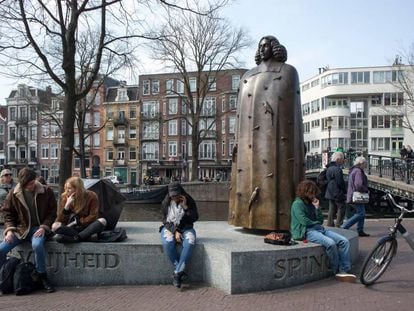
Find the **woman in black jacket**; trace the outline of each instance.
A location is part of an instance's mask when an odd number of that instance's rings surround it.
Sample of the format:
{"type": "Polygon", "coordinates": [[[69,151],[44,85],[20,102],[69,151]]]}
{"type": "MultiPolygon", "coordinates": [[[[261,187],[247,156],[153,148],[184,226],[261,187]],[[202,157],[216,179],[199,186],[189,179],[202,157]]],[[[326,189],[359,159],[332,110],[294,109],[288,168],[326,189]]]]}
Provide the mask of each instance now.
{"type": "Polygon", "coordinates": [[[162,203],[163,224],[160,228],[162,242],[164,251],[173,265],[174,266],[173,281],[174,286],[180,288],[182,279],[186,266],[190,260],[196,241],[196,233],[193,227],[193,223],[198,220],[198,214],[195,202],[191,196],[186,193],[180,184],[175,183],[168,186],[168,193],[162,203]],[[177,252],[176,244],[182,244],[182,248],[181,255],[177,252]]]}

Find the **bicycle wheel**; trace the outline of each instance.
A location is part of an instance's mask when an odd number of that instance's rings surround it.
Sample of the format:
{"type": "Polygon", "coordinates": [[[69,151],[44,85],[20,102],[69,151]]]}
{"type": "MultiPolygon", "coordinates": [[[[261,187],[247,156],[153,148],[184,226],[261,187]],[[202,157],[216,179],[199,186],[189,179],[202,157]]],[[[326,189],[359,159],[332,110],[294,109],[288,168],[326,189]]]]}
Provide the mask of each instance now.
{"type": "Polygon", "coordinates": [[[361,283],[367,286],[371,285],[385,272],[392,260],[397,250],[397,241],[395,238],[391,238],[391,239],[380,241],[374,248],[371,252],[365,259],[362,268],[360,278],[361,283]]]}

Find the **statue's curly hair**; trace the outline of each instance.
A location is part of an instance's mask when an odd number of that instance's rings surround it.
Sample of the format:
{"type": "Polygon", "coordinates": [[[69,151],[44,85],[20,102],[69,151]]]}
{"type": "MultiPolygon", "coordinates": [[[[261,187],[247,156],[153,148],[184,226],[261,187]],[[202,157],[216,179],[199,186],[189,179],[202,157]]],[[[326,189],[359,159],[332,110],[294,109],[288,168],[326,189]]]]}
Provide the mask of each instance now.
{"type": "MultiPolygon", "coordinates": [[[[272,54],[274,59],[279,62],[286,62],[287,58],[287,51],[285,47],[279,43],[279,41],[273,36],[263,36],[259,41],[259,45],[262,40],[265,39],[269,40],[272,50],[272,54]]],[[[256,64],[259,65],[262,61],[260,54],[260,51],[259,46],[256,52],[255,59],[256,64]]]]}

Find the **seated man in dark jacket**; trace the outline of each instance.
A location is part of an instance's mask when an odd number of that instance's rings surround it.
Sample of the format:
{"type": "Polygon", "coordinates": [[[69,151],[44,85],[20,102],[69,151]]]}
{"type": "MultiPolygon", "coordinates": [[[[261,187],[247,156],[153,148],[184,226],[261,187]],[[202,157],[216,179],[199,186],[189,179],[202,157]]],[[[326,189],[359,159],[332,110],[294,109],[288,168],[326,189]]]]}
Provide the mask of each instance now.
{"type": "Polygon", "coordinates": [[[32,170],[28,168],[22,168],[18,174],[19,182],[13,190],[8,193],[3,211],[4,213],[4,240],[0,245],[0,267],[4,264],[8,252],[16,246],[26,241],[30,241],[33,249],[36,269],[42,282],[43,287],[46,292],[53,292],[54,289],[48,280],[46,272],[46,253],[44,245],[46,238],[46,233],[50,232],[52,223],[56,217],[57,203],[52,189],[39,183],[36,179],[36,173],[32,170]]]}
{"type": "Polygon", "coordinates": [[[336,152],[332,155],[332,159],[330,163],[327,168],[326,176],[327,180],[327,186],[325,194],[325,198],[329,201],[329,209],[328,213],[327,226],[334,227],[339,227],[342,225],[343,219],[345,212],[345,207],[346,195],[347,191],[346,186],[343,175],[342,168],[343,163],[344,165],[345,159],[343,152],[336,152]],[[336,221],[334,222],[335,217],[336,221]]]}
{"type": "Polygon", "coordinates": [[[193,223],[198,220],[198,212],[195,202],[191,196],[186,193],[180,184],[175,183],[168,186],[168,193],[162,203],[163,224],[160,228],[162,242],[164,250],[174,267],[173,280],[174,286],[180,288],[182,279],[186,266],[190,260],[191,256],[196,240],[196,233],[193,227],[193,223]],[[176,250],[177,243],[182,244],[183,248],[180,255],[176,250]]]}

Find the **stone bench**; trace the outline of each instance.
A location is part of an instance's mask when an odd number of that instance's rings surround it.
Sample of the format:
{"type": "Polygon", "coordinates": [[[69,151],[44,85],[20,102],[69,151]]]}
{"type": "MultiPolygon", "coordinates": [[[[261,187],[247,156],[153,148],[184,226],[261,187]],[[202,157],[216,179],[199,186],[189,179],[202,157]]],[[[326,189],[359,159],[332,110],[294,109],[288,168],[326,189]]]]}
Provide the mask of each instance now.
{"type": "MultiPolygon", "coordinates": [[[[224,222],[197,222],[195,226],[198,240],[189,269],[190,282],[197,282],[218,288],[230,294],[235,294],[276,289],[300,284],[324,278],[330,275],[327,265],[326,254],[322,246],[311,243],[301,243],[291,246],[280,246],[270,245],[263,242],[263,234],[255,234],[240,228],[233,227],[224,222]]],[[[50,278],[56,286],[138,285],[171,284],[172,268],[163,251],[158,230],[160,222],[121,222],[117,225],[127,230],[128,239],[118,243],[96,243],[84,242],[76,244],[61,244],[48,240],[46,247],[48,253],[47,264],[50,278]]],[[[351,243],[351,256],[353,263],[358,257],[358,238],[355,231],[335,229],[349,238],[351,243]]],[[[30,245],[26,243],[15,248],[13,254],[33,261],[30,245]]]]}

